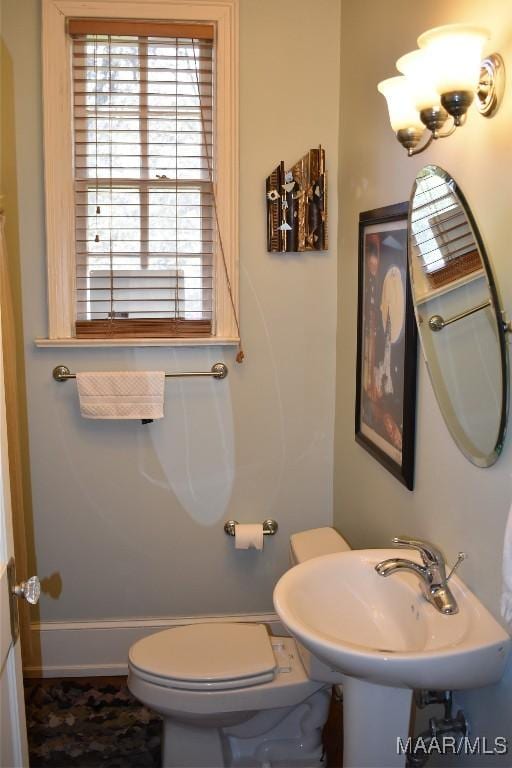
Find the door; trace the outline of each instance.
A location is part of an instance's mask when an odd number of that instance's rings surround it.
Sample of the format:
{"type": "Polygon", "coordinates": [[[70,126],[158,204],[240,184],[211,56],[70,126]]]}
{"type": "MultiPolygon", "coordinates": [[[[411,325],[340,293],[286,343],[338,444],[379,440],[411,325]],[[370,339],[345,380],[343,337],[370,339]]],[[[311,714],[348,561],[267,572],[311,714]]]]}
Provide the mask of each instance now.
{"type": "MultiPolygon", "coordinates": [[[[25,768],[29,766],[25,718],[20,643],[17,635],[17,612],[15,606],[16,597],[12,596],[13,580],[13,559],[14,555],[8,460],[4,378],[1,331],[0,322],[0,764],[1,768],[25,768]]],[[[16,589],[19,595],[35,598],[37,591],[37,582],[31,580],[31,585],[22,585],[16,589]],[[32,586],[32,594],[29,593],[32,586]]]]}

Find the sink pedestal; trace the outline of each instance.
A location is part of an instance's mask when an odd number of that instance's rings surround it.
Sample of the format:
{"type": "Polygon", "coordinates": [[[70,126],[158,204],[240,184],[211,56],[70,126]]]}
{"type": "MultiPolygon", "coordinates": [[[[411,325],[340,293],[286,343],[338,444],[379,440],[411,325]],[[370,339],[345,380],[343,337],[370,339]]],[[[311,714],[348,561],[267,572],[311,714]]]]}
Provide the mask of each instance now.
{"type": "Polygon", "coordinates": [[[412,699],[413,690],[385,686],[346,676],[343,681],[343,709],[344,743],[343,768],[403,768],[406,763],[406,755],[400,753],[398,738],[405,747],[409,733],[412,699]]]}

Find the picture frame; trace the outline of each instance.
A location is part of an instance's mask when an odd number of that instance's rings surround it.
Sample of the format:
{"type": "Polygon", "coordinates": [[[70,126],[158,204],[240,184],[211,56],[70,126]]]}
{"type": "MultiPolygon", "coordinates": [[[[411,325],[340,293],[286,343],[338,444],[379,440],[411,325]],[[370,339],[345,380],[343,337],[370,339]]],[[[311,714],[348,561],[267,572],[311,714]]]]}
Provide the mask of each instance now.
{"type": "Polygon", "coordinates": [[[357,352],[355,422],[355,440],[412,492],[414,485],[415,424],[417,359],[417,334],[408,269],[408,249],[407,226],[409,202],[405,202],[359,213],[357,352]]]}

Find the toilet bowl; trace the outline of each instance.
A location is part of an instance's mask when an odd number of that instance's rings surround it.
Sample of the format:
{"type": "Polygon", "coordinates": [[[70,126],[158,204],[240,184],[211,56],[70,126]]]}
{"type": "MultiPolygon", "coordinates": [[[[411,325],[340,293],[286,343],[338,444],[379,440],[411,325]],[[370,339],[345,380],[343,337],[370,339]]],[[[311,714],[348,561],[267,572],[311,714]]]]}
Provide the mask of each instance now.
{"type": "MultiPolygon", "coordinates": [[[[264,625],[255,623],[214,622],[186,625],[159,632],[138,641],[130,648],[128,685],[133,695],[163,717],[162,765],[166,768],[216,768],[250,766],[293,768],[321,766],[322,748],[321,732],[327,718],[330,699],[330,686],[342,679],[291,638],[271,636],[264,625]]],[[[344,539],[331,528],[322,528],[293,535],[290,541],[290,560],[292,565],[320,555],[350,549],[344,539]]]]}

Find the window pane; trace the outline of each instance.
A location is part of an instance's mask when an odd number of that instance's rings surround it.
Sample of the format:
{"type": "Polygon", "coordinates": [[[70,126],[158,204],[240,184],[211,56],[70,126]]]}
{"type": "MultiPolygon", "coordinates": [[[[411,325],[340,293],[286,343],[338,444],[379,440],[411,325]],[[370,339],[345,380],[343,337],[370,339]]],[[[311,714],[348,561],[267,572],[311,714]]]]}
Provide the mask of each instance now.
{"type": "Polygon", "coordinates": [[[77,320],[169,318],[190,320],[211,319],[215,230],[210,178],[212,171],[212,43],[181,39],[110,37],[76,38],[73,47],[77,274],[77,320]]]}

